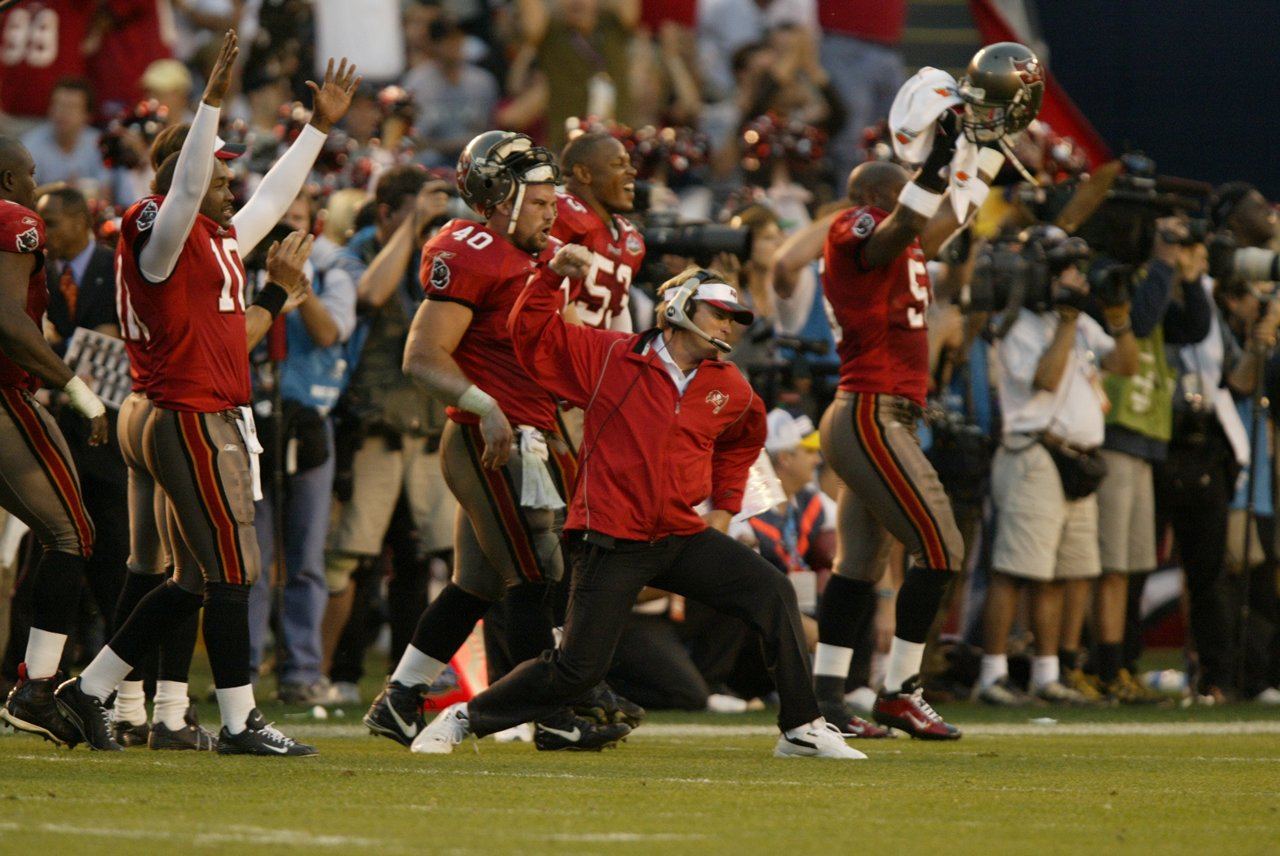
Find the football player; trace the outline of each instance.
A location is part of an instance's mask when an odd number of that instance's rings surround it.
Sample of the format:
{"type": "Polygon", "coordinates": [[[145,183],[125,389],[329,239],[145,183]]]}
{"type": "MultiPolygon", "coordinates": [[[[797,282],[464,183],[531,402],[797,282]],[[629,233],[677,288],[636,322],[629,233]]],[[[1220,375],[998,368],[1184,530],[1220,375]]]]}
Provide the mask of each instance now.
{"type": "MultiPolygon", "coordinates": [[[[576,477],[576,465],[556,422],[556,401],[531,378],[516,359],[506,322],[522,287],[549,249],[557,208],[555,188],[560,174],[553,155],[523,135],[491,130],[471,140],[459,160],[457,183],[463,199],[486,219],[483,224],[453,219],[424,245],[420,277],[426,298],[413,320],[404,357],[404,370],[450,408],[440,450],[445,479],[460,505],[455,528],[456,561],[453,579],[423,613],[414,636],[384,688],[363,719],[372,732],[409,746],[423,729],[422,702],[427,689],[494,603],[507,598],[507,647],[515,663],[532,658],[555,646],[546,587],[563,576],[560,531],[576,477]]],[[[628,725],[600,725],[575,717],[567,708],[537,726],[534,743],[541,749],[573,748],[611,743],[629,731],[628,725]],[[569,742],[554,735],[575,734],[569,742]]]]}
{"type": "Polygon", "coordinates": [[[252,502],[259,492],[256,453],[260,451],[250,409],[248,350],[263,337],[275,318],[308,292],[303,268],[312,238],[296,232],[268,252],[267,283],[252,306],[244,306],[245,273],[241,255],[261,241],[296,197],[333,123],[344,114],[358,80],[344,61],[334,74],[332,60],[323,87],[313,83],[314,111],[303,149],[295,145],[273,168],[244,209],[236,213],[229,187],[230,171],[217,153],[226,149],[215,132],[239,47],[233,30],[225,38],[202,101],[181,148],[160,167],[155,184],[166,193],[142,199],[125,213],[117,252],[123,327],[146,342],[147,395],[154,408],[143,429],[143,455],[153,478],[169,499],[168,523],[175,568],[173,578],[152,590],[78,679],[61,684],[55,695],[60,709],[94,749],[119,749],[109,733],[104,708],[114,689],[170,629],[204,606],[204,630],[222,721],[216,748],[219,753],[283,756],[315,755],[313,747],[295,742],[268,724],[256,708],[250,677],[247,594],[260,568],[252,502]]]}
{"type": "Polygon", "coordinates": [[[839,498],[835,571],[825,591],[819,614],[819,644],[815,659],[815,686],[825,717],[851,732],[852,715],[842,698],[855,640],[863,639],[876,607],[875,585],[885,570],[889,533],[904,545],[914,559],[897,596],[895,636],[891,643],[884,686],[872,709],[875,721],[922,739],[957,739],[961,732],[947,723],[924,701],[918,678],[927,633],[954,572],[960,570],[964,548],[948,498],[916,435],[928,384],[928,348],[925,319],[932,288],[925,265],[960,224],[949,199],[943,169],[951,162],[959,132],[984,145],[978,159],[979,204],[1005,157],[994,147],[1008,134],[1022,130],[1036,115],[1044,87],[1034,54],[1021,45],[995,45],[977,53],[960,88],[965,106],[938,119],[932,150],[912,181],[902,167],[888,162],[868,162],[852,170],[847,191],[853,207],[836,216],[824,246],[823,288],[842,330],[839,392],[820,423],[823,455],[844,483],[839,498]]]}
{"type": "Polygon", "coordinates": [[[66,392],[71,406],[91,421],[91,444],[100,445],[107,440],[108,423],[103,403],[50,349],[39,328],[47,305],[44,222],[32,209],[35,203],[34,161],[23,145],[12,138],[0,137],[0,505],[31,528],[43,548],[33,579],[34,616],[18,681],[0,712],[1,717],[16,729],[38,734],[57,743],[75,744],[78,735],[58,714],[54,697],[55,679],[66,638],[76,619],[76,601],[66,593],[77,590],[94,540],[93,527],[82,499],[79,480],[65,440],[52,417],[30,394],[42,384],[66,392]]]}

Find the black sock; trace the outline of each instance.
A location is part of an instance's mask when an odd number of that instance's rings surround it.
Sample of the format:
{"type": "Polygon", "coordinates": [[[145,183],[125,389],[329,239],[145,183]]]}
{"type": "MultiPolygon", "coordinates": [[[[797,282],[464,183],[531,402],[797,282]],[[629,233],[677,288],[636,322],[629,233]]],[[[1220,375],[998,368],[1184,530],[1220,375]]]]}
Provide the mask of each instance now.
{"type": "Polygon", "coordinates": [[[195,610],[183,620],[172,626],[167,634],[161,638],[156,676],[159,680],[188,683],[190,667],[200,626],[199,611],[195,610]]]}
{"type": "Polygon", "coordinates": [[[1059,654],[1058,653],[1060,670],[1064,675],[1069,672],[1077,670],[1079,662],[1079,651],[1060,649],[1059,654]]]}
{"type": "Polygon", "coordinates": [[[1100,643],[1097,647],[1097,659],[1098,677],[1103,684],[1110,684],[1116,680],[1120,669],[1122,645],[1118,643],[1100,643]]]}
{"type": "Polygon", "coordinates": [[[507,607],[506,646],[514,665],[539,657],[542,653],[555,647],[552,620],[552,593],[547,584],[526,583],[509,589],[505,598],[507,607]]]}
{"type": "Polygon", "coordinates": [[[426,655],[446,664],[466,640],[478,621],[482,619],[491,606],[491,602],[470,594],[451,582],[426,609],[419,620],[412,642],[413,646],[426,655]]]}
{"type": "MultiPolygon", "coordinates": [[[[163,574],[130,572],[126,574],[119,598],[115,604],[114,623],[115,628],[121,628],[145,596],[164,583],[166,578],[163,574]]],[[[134,681],[142,681],[147,677],[155,674],[155,658],[152,652],[147,652],[125,680],[134,681]]]]}
{"type": "Polygon", "coordinates": [[[201,602],[201,596],[187,591],[171,581],[156,587],[141,599],[124,624],[110,641],[109,645],[113,652],[127,663],[136,664],[142,662],[149,653],[155,650],[170,628],[198,612],[201,602]]]}
{"type": "Polygon", "coordinates": [[[32,627],[54,633],[70,635],[76,624],[79,599],[76,595],[83,581],[86,560],[79,555],[45,549],[37,565],[32,583],[32,627]]]}
{"type": "Polygon", "coordinates": [[[250,586],[226,583],[207,583],[204,603],[205,615],[203,633],[216,689],[225,689],[242,686],[251,682],[248,606],[250,586]]]}
{"type": "Polygon", "coordinates": [[[924,643],[949,585],[955,574],[949,571],[912,566],[907,572],[902,586],[898,593],[896,608],[896,623],[895,636],[911,643],[924,643]]]}
{"type": "MultiPolygon", "coordinates": [[[[819,609],[819,641],[825,644],[857,651],[859,641],[865,639],[867,626],[874,618],[876,599],[874,583],[832,574],[823,593],[819,609]]],[[[815,693],[821,702],[836,702],[843,698],[847,676],[835,676],[815,675],[814,682],[815,693]]]]}

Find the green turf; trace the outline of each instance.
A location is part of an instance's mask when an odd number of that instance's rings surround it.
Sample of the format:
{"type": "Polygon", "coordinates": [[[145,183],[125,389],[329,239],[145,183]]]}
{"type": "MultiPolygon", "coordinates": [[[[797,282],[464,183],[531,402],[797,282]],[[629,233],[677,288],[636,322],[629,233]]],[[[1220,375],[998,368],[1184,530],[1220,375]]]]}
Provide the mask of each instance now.
{"type": "Polygon", "coordinates": [[[316,723],[311,718],[273,714],[288,730],[314,738],[323,755],[312,759],[253,759],[131,750],[119,756],[62,750],[25,735],[0,738],[0,852],[22,854],[175,852],[444,853],[828,853],[857,851],[897,853],[1274,852],[1280,839],[1280,716],[1246,705],[1211,710],[1008,712],[956,705],[947,714],[979,730],[1047,714],[1064,723],[1143,722],[1154,728],[1249,719],[1274,733],[1056,736],[1053,726],[1027,726],[1017,735],[972,734],[944,746],[897,739],[868,745],[869,762],[850,763],[773,759],[768,734],[692,736],[671,733],[684,723],[765,727],[769,716],[658,715],[622,748],[597,755],[536,753],[531,746],[467,742],[450,757],[416,757],[393,743],[360,735],[353,716],[316,723]]]}

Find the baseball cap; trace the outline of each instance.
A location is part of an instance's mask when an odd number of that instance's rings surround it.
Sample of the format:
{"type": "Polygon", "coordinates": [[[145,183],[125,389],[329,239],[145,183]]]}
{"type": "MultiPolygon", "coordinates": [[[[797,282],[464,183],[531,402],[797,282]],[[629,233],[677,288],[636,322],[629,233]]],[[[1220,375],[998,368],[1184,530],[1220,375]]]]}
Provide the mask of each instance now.
{"type": "Polygon", "coordinates": [[[694,294],[693,299],[710,304],[730,314],[738,324],[749,325],[753,322],[754,316],[753,312],[739,302],[737,289],[727,283],[711,281],[702,283],[694,294]]]}
{"type": "Polygon", "coordinates": [[[226,141],[220,137],[216,137],[214,153],[216,158],[223,160],[231,160],[239,157],[244,154],[247,149],[246,145],[242,143],[231,143],[226,141]]]}
{"type": "Polygon", "coordinates": [[[808,416],[802,415],[797,417],[780,408],[776,408],[767,414],[767,436],[765,448],[770,454],[802,448],[817,451],[820,447],[819,434],[808,416]]]}

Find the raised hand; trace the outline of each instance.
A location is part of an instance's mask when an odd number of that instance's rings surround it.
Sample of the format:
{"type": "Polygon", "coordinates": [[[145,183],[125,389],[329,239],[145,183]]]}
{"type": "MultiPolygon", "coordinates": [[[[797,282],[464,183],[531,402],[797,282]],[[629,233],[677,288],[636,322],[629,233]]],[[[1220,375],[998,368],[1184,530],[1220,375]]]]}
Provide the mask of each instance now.
{"type": "Polygon", "coordinates": [[[203,102],[213,107],[220,107],[229,88],[234,65],[238,57],[238,37],[235,30],[231,29],[225,34],[219,54],[209,77],[203,97],[203,102]]]}
{"type": "Polygon", "coordinates": [[[305,265],[314,241],[314,236],[302,231],[294,231],[282,241],[273,243],[268,251],[267,264],[268,280],[284,288],[289,296],[286,306],[291,308],[301,302],[309,294],[310,282],[305,273],[305,265]]]}
{"type": "Polygon", "coordinates": [[[333,57],[328,60],[323,86],[309,80],[305,84],[313,91],[313,112],[311,123],[317,129],[327,134],[348,110],[354,93],[363,78],[355,76],[356,68],[343,57],[335,73],[333,57]]]}
{"type": "Polygon", "coordinates": [[[549,263],[550,269],[557,274],[574,278],[584,278],[589,271],[592,257],[590,251],[583,247],[575,244],[568,244],[559,249],[549,263]]]}

